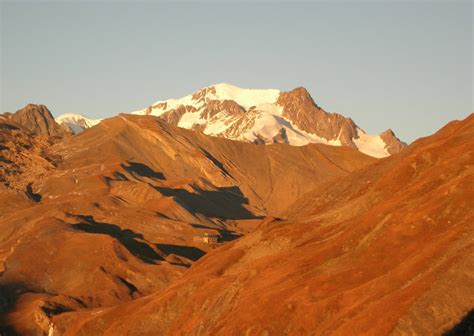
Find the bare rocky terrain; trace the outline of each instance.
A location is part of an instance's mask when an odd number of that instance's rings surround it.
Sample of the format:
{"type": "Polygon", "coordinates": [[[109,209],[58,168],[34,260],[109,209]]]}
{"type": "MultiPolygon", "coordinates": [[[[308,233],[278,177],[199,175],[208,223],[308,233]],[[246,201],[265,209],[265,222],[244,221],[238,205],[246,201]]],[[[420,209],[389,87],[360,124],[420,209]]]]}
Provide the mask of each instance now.
{"type": "MultiPolygon", "coordinates": [[[[46,110],[38,107],[37,112],[28,112],[28,123],[9,114],[0,116],[0,321],[2,335],[273,335],[352,334],[377,335],[436,334],[467,331],[474,304],[474,247],[473,243],[474,203],[474,116],[450,123],[435,134],[419,140],[384,159],[374,159],[349,146],[336,147],[319,144],[292,146],[282,143],[263,146],[231,140],[173,126],[171,122],[154,116],[122,114],[105,120],[72,137],[53,120],[39,126],[46,110]]],[[[240,114],[238,107],[226,102],[226,108],[240,114]]],[[[289,107],[285,113],[297,113],[289,107]]],[[[212,103],[207,112],[213,114],[212,103]]]]}

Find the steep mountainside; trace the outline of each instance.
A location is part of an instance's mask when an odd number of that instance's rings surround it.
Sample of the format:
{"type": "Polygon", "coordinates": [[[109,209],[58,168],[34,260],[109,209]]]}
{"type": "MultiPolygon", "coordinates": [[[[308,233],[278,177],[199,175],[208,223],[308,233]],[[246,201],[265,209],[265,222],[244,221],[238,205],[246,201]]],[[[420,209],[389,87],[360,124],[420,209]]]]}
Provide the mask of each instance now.
{"type": "MultiPolygon", "coordinates": [[[[194,262],[221,244],[231,241],[253,230],[270,214],[275,216],[300,197],[325,181],[343,176],[374,162],[372,158],[348,147],[333,147],[315,144],[299,147],[283,145],[261,146],[214,137],[172,126],[154,116],[121,115],[106,120],[80,134],[45,147],[32,135],[29,144],[28,159],[23,155],[4,157],[15,162],[23,173],[26,164],[32,171],[26,175],[12,174],[12,180],[28,182],[28,193],[7,183],[1,184],[0,199],[15,199],[15,207],[0,203],[0,317],[0,331],[9,330],[21,334],[49,333],[57,329],[51,318],[68,312],[87,313],[92,309],[100,310],[162,291],[182,276],[194,262]],[[217,239],[217,244],[207,244],[203,239],[206,233],[217,239]],[[43,169],[43,159],[49,164],[43,169]]],[[[11,122],[1,133],[7,140],[1,144],[15,153],[23,141],[11,122]]]]}
{"type": "Polygon", "coordinates": [[[83,313],[68,312],[53,317],[54,330],[62,331],[65,335],[116,334],[138,335],[149,334],[184,335],[284,335],[288,334],[383,335],[430,335],[449,330],[465,316],[472,319],[474,278],[474,114],[466,119],[450,123],[433,136],[418,140],[401,153],[322,185],[299,199],[286,212],[289,217],[286,221],[266,219],[252,232],[238,240],[216,249],[200,260],[180,279],[164,290],[127,304],[83,313]]]}
{"type": "MultiPolygon", "coordinates": [[[[228,84],[219,84],[204,88],[183,98],[159,101],[144,109],[132,113],[158,116],[170,124],[184,128],[201,131],[206,134],[236,140],[261,144],[284,143],[299,146],[311,143],[319,143],[337,146],[349,146],[374,157],[384,157],[398,152],[406,145],[397,138],[392,131],[388,130],[380,135],[373,135],[367,134],[350,119],[336,113],[329,113],[325,111],[316,104],[305,88],[297,88],[289,92],[284,92],[277,90],[242,89],[228,84]]],[[[89,126],[87,119],[81,116],[67,115],[57,118],[58,122],[65,122],[73,128],[80,130],[89,126]]]]}

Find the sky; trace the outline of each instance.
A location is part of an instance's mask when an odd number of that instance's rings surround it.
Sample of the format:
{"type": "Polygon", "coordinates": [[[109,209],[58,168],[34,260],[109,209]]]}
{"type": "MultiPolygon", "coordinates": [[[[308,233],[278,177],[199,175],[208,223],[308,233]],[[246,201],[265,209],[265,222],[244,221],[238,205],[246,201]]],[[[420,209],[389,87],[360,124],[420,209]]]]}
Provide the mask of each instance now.
{"type": "Polygon", "coordinates": [[[306,87],[319,106],[330,112],[336,112],[352,118],[360,127],[371,133],[379,133],[391,127],[403,141],[410,142],[419,137],[429,135],[451,120],[464,118],[473,111],[473,4],[469,1],[407,1],[241,2],[140,2],[95,1],[33,2],[0,0],[1,20],[0,55],[1,59],[0,110],[14,112],[28,103],[46,104],[55,116],[70,112],[82,114],[92,118],[100,118],[145,108],[155,101],[182,97],[206,86],[223,82],[246,88],[274,88],[287,91],[300,86],[306,87]]]}

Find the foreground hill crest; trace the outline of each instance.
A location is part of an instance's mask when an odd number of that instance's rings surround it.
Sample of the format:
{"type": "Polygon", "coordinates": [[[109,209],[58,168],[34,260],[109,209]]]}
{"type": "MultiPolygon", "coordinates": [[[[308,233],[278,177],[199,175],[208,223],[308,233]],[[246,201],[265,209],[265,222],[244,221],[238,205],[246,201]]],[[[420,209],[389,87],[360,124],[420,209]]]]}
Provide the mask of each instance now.
{"type": "MultiPolygon", "coordinates": [[[[133,114],[158,116],[170,124],[183,128],[201,131],[206,134],[241,141],[260,144],[283,143],[298,146],[314,143],[319,143],[337,146],[348,146],[374,157],[384,157],[398,152],[407,145],[399,140],[390,129],[379,135],[369,135],[354,123],[351,119],[336,113],[328,113],[316,104],[307,90],[303,86],[287,92],[271,89],[245,89],[224,83],[204,88],[182,98],[157,101],[144,109],[132,112],[133,114]]],[[[80,116],[68,114],[57,119],[60,124],[65,124],[75,132],[90,127],[98,122],[80,116]]]]}

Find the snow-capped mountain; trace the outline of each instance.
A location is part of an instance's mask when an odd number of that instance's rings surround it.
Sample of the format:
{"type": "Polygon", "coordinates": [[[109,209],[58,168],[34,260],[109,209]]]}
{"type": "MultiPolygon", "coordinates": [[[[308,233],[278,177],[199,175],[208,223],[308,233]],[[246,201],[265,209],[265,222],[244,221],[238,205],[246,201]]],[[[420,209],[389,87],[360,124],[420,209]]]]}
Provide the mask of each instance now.
{"type": "Polygon", "coordinates": [[[91,127],[99,123],[103,119],[90,119],[78,114],[68,113],[60,116],[55,119],[58,124],[65,127],[69,130],[74,134],[80,133],[86,129],[91,127]]]}
{"type": "Polygon", "coordinates": [[[301,87],[288,92],[271,89],[261,90],[255,89],[244,89],[225,83],[207,87],[182,98],[159,101],[144,109],[131,113],[159,116],[171,124],[184,128],[201,131],[206,134],[236,140],[266,144],[282,142],[298,146],[310,143],[320,143],[338,146],[348,146],[356,148],[362,152],[375,157],[384,157],[399,151],[406,145],[397,138],[390,129],[379,135],[368,134],[350,119],[336,113],[329,113],[325,111],[316,104],[306,89],[301,87]]]}
{"type": "MultiPolygon", "coordinates": [[[[328,113],[316,104],[306,89],[301,87],[287,92],[271,89],[245,89],[223,83],[204,88],[183,98],[158,101],[144,109],[132,112],[134,114],[158,116],[173,125],[202,132],[209,135],[222,137],[234,140],[263,144],[282,143],[299,146],[311,143],[319,143],[337,146],[349,146],[373,157],[385,157],[400,151],[406,144],[399,140],[390,129],[378,135],[368,134],[354,123],[351,119],[336,113],[328,113]]],[[[99,123],[101,119],[93,120],[77,114],[63,114],[55,120],[76,134],[99,123]]]]}

